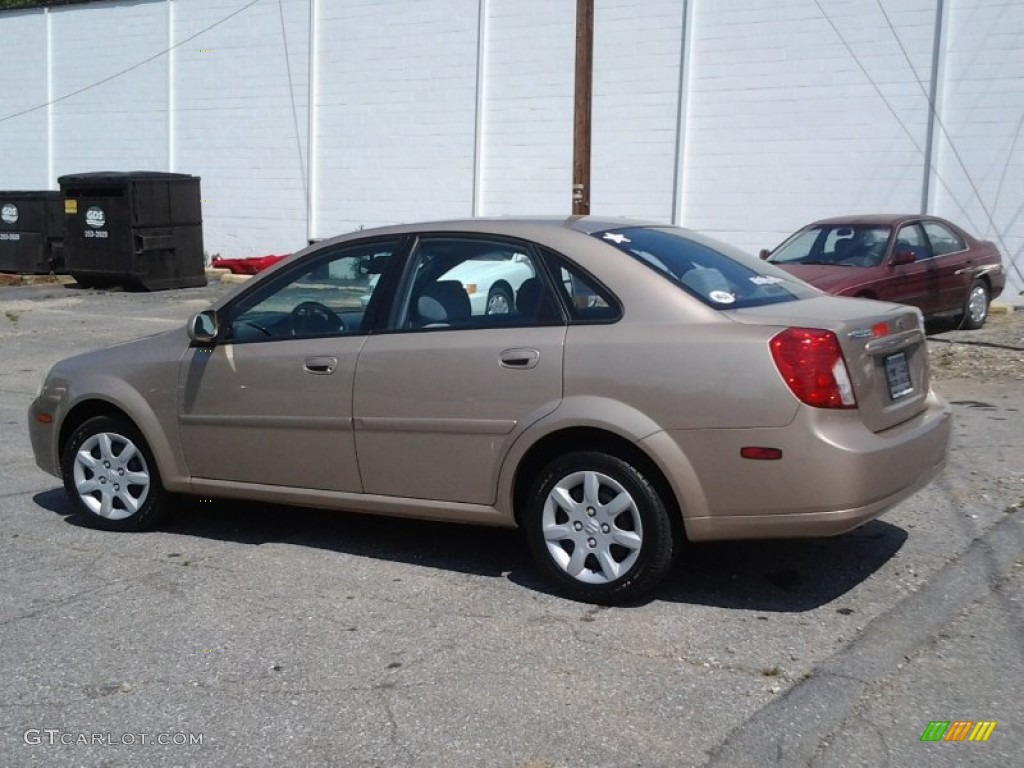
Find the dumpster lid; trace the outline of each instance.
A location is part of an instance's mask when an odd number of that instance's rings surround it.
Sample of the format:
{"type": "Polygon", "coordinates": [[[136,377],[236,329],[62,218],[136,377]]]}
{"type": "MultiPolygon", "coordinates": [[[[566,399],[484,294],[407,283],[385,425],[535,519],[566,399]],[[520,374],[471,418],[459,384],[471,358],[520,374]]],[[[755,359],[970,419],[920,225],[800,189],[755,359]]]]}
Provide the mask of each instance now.
{"type": "Polygon", "coordinates": [[[128,172],[112,171],[101,171],[65,175],[58,178],[58,183],[62,186],[80,184],[87,184],[91,185],[102,184],[120,185],[132,181],[160,180],[164,181],[197,179],[198,177],[189,174],[151,171],[132,171],[128,172]]]}
{"type": "Polygon", "coordinates": [[[0,192],[0,199],[6,200],[21,199],[35,200],[42,199],[58,198],[62,195],[59,191],[51,190],[14,191],[4,190],[0,192]]]}

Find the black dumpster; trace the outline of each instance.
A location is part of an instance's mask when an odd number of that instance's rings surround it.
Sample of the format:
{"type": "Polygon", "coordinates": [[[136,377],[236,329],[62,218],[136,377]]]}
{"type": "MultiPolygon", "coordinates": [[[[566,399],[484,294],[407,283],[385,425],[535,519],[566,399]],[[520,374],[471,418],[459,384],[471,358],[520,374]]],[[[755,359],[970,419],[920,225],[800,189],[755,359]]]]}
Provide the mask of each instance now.
{"type": "Polygon", "coordinates": [[[63,249],[64,227],[61,193],[56,191],[12,191],[0,193],[0,272],[43,274],[63,271],[63,249]]]}
{"type": "Polygon", "coordinates": [[[64,201],[66,270],[83,286],[127,285],[153,290],[201,286],[206,284],[201,215],[200,178],[186,174],[138,171],[134,172],[103,172],[66,175],[58,178],[64,201]]]}

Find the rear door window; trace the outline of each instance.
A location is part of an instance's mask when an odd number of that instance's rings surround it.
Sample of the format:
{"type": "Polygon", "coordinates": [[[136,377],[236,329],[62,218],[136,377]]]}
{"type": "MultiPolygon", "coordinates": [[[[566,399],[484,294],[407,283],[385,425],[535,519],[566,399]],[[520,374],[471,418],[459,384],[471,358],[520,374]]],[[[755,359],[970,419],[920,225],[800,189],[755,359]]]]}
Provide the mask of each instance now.
{"type": "Polygon", "coordinates": [[[816,290],[798,281],[782,270],[732,247],[690,231],[669,227],[631,227],[598,232],[594,236],[622,251],[673,282],[685,291],[709,306],[719,309],[733,309],[785,302],[820,295],[816,290]]]}
{"type": "Polygon", "coordinates": [[[939,222],[929,221],[922,224],[935,256],[939,256],[966,250],[966,244],[958,234],[939,222]]]}
{"type": "Polygon", "coordinates": [[[466,235],[427,235],[420,238],[412,254],[400,300],[396,303],[391,328],[397,330],[468,328],[472,329],[517,326],[564,324],[542,272],[538,269],[533,248],[523,243],[466,235]]]}

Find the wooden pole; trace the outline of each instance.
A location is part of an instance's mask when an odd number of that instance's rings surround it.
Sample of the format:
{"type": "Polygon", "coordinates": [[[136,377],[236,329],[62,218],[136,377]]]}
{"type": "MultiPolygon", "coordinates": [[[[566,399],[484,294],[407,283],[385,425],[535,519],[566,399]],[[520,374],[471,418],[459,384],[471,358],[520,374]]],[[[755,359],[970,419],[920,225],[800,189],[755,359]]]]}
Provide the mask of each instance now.
{"type": "Polygon", "coordinates": [[[591,143],[591,124],[594,4],[594,0],[577,0],[577,15],[574,107],[572,211],[574,215],[588,215],[590,211],[591,143]]]}

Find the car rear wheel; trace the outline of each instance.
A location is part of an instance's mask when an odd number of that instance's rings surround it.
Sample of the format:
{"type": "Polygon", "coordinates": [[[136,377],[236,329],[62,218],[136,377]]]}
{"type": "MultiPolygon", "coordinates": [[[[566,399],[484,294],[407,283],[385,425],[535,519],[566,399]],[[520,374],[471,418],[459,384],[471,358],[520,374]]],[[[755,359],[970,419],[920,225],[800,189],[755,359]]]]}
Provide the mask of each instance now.
{"type": "Polygon", "coordinates": [[[977,279],[972,286],[966,300],[961,323],[962,327],[969,330],[976,330],[982,328],[987,320],[989,309],[989,291],[985,282],[977,279]]]}
{"type": "Polygon", "coordinates": [[[163,488],[155,462],[145,441],[136,428],[125,420],[108,416],[99,416],[87,420],[76,429],[65,446],[61,461],[62,476],[66,491],[77,509],[92,526],[109,530],[138,531],[152,527],[165,515],[168,505],[168,495],[163,488]]]}
{"type": "Polygon", "coordinates": [[[649,478],[634,465],[615,456],[594,452],[576,452],[556,459],[543,470],[535,484],[523,520],[531,550],[541,570],[568,596],[584,601],[601,604],[616,604],[635,600],[661,582],[671,566],[673,555],[673,535],[667,507],[649,478]]]}
{"type": "Polygon", "coordinates": [[[512,297],[511,292],[505,285],[500,284],[492,287],[488,295],[486,310],[486,315],[499,315],[510,314],[512,307],[512,297]]]}

